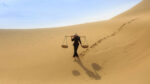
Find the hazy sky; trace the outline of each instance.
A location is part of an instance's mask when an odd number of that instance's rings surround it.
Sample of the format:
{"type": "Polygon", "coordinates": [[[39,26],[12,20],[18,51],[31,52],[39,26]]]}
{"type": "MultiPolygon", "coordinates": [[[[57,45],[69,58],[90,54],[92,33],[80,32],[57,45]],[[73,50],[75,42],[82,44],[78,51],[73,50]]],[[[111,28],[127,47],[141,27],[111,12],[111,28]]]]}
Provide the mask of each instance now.
{"type": "Polygon", "coordinates": [[[22,29],[35,28],[52,27],[63,26],[67,25],[71,25],[89,22],[96,21],[104,20],[109,19],[112,17],[125,11],[132,7],[141,1],[142,0],[0,0],[0,28],[7,29],[22,29]]]}

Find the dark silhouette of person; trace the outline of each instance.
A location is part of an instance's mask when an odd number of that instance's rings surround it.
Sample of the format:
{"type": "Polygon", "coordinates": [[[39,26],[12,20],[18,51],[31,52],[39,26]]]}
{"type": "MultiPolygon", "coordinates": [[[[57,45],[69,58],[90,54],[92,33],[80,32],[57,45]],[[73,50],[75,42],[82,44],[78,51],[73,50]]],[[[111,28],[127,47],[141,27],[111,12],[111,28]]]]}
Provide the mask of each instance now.
{"type": "Polygon", "coordinates": [[[80,38],[76,33],[75,35],[71,37],[71,40],[75,42],[73,43],[74,49],[74,53],[73,57],[78,57],[78,53],[77,52],[79,44],[80,43],[82,45],[80,38]]]}

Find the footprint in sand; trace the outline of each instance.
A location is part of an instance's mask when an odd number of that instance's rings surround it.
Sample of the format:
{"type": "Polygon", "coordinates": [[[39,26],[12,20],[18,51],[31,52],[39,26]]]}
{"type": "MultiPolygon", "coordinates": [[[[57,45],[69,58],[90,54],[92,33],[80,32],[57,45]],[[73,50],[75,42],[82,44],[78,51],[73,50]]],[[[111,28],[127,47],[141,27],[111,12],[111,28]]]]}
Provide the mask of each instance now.
{"type": "MultiPolygon", "coordinates": [[[[117,30],[111,34],[105,37],[104,37],[96,42],[90,46],[90,49],[95,48],[97,45],[98,47],[98,43],[99,44],[105,40],[106,40],[117,35],[117,33],[121,32],[125,27],[126,25],[130,24],[136,20],[137,19],[133,19],[127,22],[128,23],[124,23],[117,29],[119,30],[117,30]]],[[[80,54],[80,56],[85,56],[86,54],[87,52],[88,54],[89,48],[88,50],[82,51],[80,54]]]]}

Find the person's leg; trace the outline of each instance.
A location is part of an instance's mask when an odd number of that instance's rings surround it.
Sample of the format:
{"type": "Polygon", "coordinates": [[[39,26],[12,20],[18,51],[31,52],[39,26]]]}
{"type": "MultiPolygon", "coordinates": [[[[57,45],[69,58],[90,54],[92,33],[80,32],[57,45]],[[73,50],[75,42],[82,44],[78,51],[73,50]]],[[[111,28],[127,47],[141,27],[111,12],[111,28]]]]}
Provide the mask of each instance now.
{"type": "Polygon", "coordinates": [[[74,44],[74,53],[73,57],[77,56],[76,55],[76,46],[74,44]]]}
{"type": "Polygon", "coordinates": [[[78,52],[77,54],[78,46],[77,44],[75,47],[75,56],[78,57],[78,52]]]}

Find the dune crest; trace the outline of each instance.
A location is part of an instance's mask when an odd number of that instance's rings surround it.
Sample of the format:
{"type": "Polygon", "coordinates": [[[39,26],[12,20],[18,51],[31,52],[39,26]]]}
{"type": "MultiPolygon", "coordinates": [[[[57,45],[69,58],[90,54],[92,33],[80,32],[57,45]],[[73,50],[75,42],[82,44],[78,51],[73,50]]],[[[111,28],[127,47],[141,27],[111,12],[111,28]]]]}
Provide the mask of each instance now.
{"type": "Polygon", "coordinates": [[[150,1],[148,0],[143,0],[142,2],[138,4],[134,7],[124,13],[119,15],[116,17],[114,18],[116,19],[125,17],[128,18],[134,17],[138,17],[142,15],[149,15],[150,11],[149,12],[150,6],[149,5],[150,1]]]}

